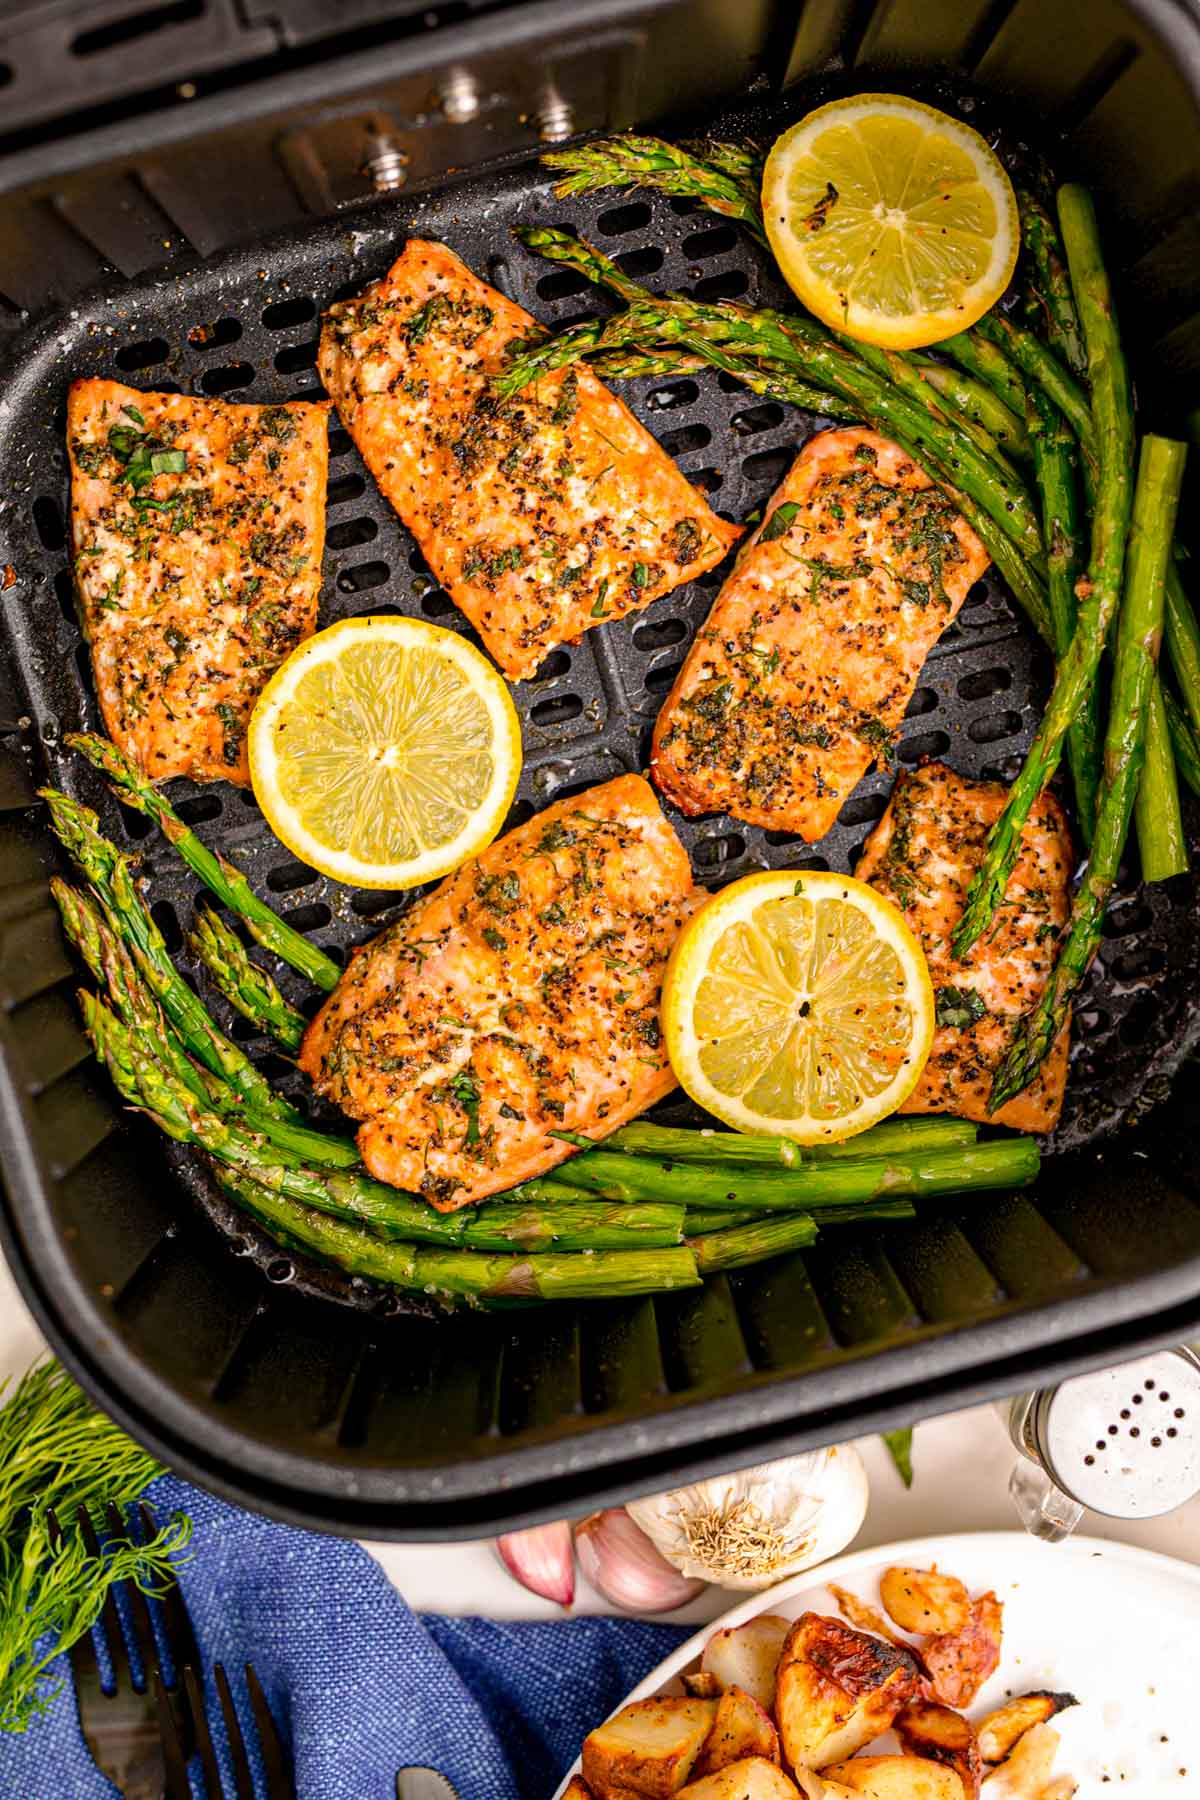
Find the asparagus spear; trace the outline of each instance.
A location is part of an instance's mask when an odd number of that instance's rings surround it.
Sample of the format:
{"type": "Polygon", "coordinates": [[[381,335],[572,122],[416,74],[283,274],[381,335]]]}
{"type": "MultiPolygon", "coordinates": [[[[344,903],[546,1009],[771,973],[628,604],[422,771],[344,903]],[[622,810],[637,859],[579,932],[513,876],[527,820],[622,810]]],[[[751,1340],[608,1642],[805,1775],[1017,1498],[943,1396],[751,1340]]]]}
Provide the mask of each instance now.
{"type": "Polygon", "coordinates": [[[987,313],[972,329],[973,333],[1004,353],[1022,374],[1041,389],[1064,415],[1078,435],[1085,436],[1093,424],[1087,392],[1051,351],[1028,329],[1013,324],[1011,320],[998,313],[987,313]]]}
{"type": "MultiPolygon", "coordinates": [[[[819,1227],[870,1221],[910,1220],[916,1217],[916,1209],[912,1201],[906,1198],[881,1197],[857,1203],[848,1203],[831,1207],[812,1207],[806,1215],[819,1227]]],[[[727,1229],[753,1221],[785,1216],[744,1211],[740,1212],[688,1207],[684,1216],[684,1233],[689,1239],[707,1232],[727,1229]]]]}
{"type": "Polygon", "coordinates": [[[1028,190],[1018,190],[1017,196],[1023,247],[1032,266],[1031,288],[1042,313],[1047,337],[1052,347],[1071,374],[1081,381],[1087,377],[1087,357],[1056,223],[1040,200],[1028,190]]]}
{"type": "Polygon", "coordinates": [[[989,386],[949,364],[918,353],[911,353],[908,360],[930,386],[960,414],[984,428],[1004,451],[1020,459],[1027,459],[1031,454],[1030,438],[1024,419],[1018,417],[989,386]]]}
{"type": "Polygon", "coordinates": [[[216,1028],[199,999],[175,969],[160,932],[137,888],[129,860],[100,832],[96,813],[56,789],[39,790],[50,810],[53,829],[100,901],[113,930],[124,940],[154,996],[196,1059],[262,1112],[300,1124],[299,1114],[270,1086],[241,1049],[216,1028]]]}
{"type": "Polygon", "coordinates": [[[687,1242],[695,1257],[698,1270],[702,1276],[755,1263],[810,1245],[819,1233],[814,1221],[802,1212],[759,1220],[689,1237],[687,1242]]]}
{"type": "Polygon", "coordinates": [[[665,348],[657,352],[645,352],[616,350],[599,353],[592,358],[590,365],[595,373],[604,380],[625,380],[648,376],[667,377],[699,372],[707,366],[701,357],[680,351],[665,348]]]}
{"type": "Polygon", "coordinates": [[[699,162],[719,170],[737,183],[748,205],[758,217],[761,213],[762,176],[766,157],[762,148],[748,142],[740,143],[710,140],[699,140],[682,146],[699,162]]]}
{"type": "Polygon", "coordinates": [[[1189,862],[1176,773],[1176,763],[1161,687],[1156,681],[1151,685],[1146,707],[1144,759],[1135,799],[1135,819],[1142,877],[1145,882],[1160,882],[1187,871],[1189,862]]]}
{"type": "MultiPolygon", "coordinates": [[[[567,1166],[567,1179],[578,1188],[629,1203],[668,1197],[690,1208],[764,1212],[809,1212],[815,1208],[856,1204],[882,1196],[927,1195],[1021,1185],[1037,1172],[1038,1146],[1029,1139],[1004,1139],[952,1148],[890,1155],[818,1158],[797,1168],[717,1167],[597,1151],[575,1159],[567,1166]]],[[[554,1180],[536,1179],[513,1191],[511,1198],[554,1199],[554,1180]]]]}
{"type": "Polygon", "coordinates": [[[1200,734],[1200,625],[1184,590],[1178,567],[1178,552],[1168,573],[1165,600],[1165,642],[1178,683],[1183,704],[1195,731],[1200,734]]]}
{"type": "Polygon", "coordinates": [[[554,188],[558,198],[615,187],[644,186],[673,196],[698,199],[711,209],[743,224],[760,243],[766,243],[757,192],[748,191],[749,164],[740,164],[736,173],[730,172],[730,151],[736,156],[737,146],[723,146],[716,159],[701,161],[686,150],[656,138],[629,134],[548,153],[542,158],[547,167],[564,172],[554,188]]]}
{"type": "Polygon", "coordinates": [[[63,741],[86,757],[108,780],[121,801],[152,818],[188,866],[221,902],[241,917],[256,940],[327,993],[335,987],[342,973],[337,963],[282,920],[253,893],[243,873],[211,850],[181,820],[164,796],[142,775],[129,758],[107,739],[91,733],[71,733],[63,741]]]}
{"type": "Polygon", "coordinates": [[[446,1299],[464,1299],[482,1306],[543,1299],[618,1297],[698,1285],[695,1259],[687,1248],[598,1251],[593,1255],[488,1256],[458,1249],[432,1250],[408,1243],[384,1240],[355,1225],[305,1206],[221,1164],[213,1172],[222,1190],[279,1241],[358,1276],[379,1281],[403,1291],[446,1299]]]}
{"type": "Polygon", "coordinates": [[[953,358],[957,364],[992,390],[1004,403],[1010,411],[1019,417],[1025,417],[1027,394],[1022,378],[1003,351],[985,339],[970,333],[958,333],[938,342],[939,351],[953,358]]]}
{"type": "Polygon", "coordinates": [[[270,976],[251,960],[239,938],[210,906],[199,907],[193,929],[188,935],[188,946],[195,958],[205,967],[220,992],[241,1015],[264,1030],[290,1053],[298,1050],[308,1023],[285,999],[270,976]]]}
{"type": "MultiPolygon", "coordinates": [[[[1038,387],[1032,386],[1029,398],[1029,420],[1033,447],[1035,474],[1042,502],[1043,534],[1047,546],[1049,606],[1054,633],[1054,652],[1059,659],[1067,654],[1077,623],[1076,586],[1083,564],[1074,454],[1074,437],[1062,416],[1038,387]]],[[[1098,788],[1100,732],[1095,684],[1084,697],[1067,735],[1067,749],[1075,790],[1077,814],[1085,841],[1090,841],[1098,788]]]]}
{"type": "Polygon", "coordinates": [[[1200,740],[1190,719],[1169,688],[1162,691],[1166,721],[1170,735],[1177,769],[1192,791],[1200,797],[1200,740]]]}
{"type": "MultiPolygon", "coordinates": [[[[736,1164],[777,1164],[794,1169],[814,1159],[919,1153],[975,1143],[977,1127],[967,1121],[950,1118],[892,1118],[848,1140],[801,1147],[788,1137],[670,1127],[643,1120],[635,1120],[603,1140],[604,1151],[619,1150],[627,1154],[728,1166],[736,1164]]],[[[590,1140],[575,1137],[573,1141],[588,1149],[590,1140]]],[[[577,1159],[569,1168],[579,1167],[577,1159]]]]}
{"type": "Polygon", "coordinates": [[[1019,852],[1022,829],[1032,807],[1059,762],[1065,736],[1095,682],[1110,626],[1119,604],[1132,497],[1133,433],[1132,400],[1107,275],[1102,261],[1092,203],[1085,189],[1065,185],[1059,192],[1060,221],[1088,355],[1092,395],[1089,423],[1095,434],[1100,462],[1087,581],[1081,584],[1076,630],[1057,668],[1051,694],[1028,755],[1002,813],[989,833],[987,853],[974,878],[952,940],[954,955],[964,957],[1002,905],[1007,882],[1019,852]]]}
{"type": "MultiPolygon", "coordinates": [[[[1152,688],[1162,622],[1164,594],[1186,445],[1148,434],[1143,440],[1139,462],[1124,596],[1119,615],[1111,707],[1104,752],[1104,774],[1089,862],[1073,905],[1070,925],[1051,978],[1035,1008],[1023,1016],[992,1084],[990,1106],[994,1111],[1028,1086],[1064,1024],[1069,1007],[1098,950],[1104,916],[1128,831],[1144,750],[1146,708],[1152,688]]],[[[1076,270],[1070,230],[1063,224],[1074,275],[1076,270]]],[[[1086,310],[1081,307],[1093,365],[1091,329],[1086,310]]]]}

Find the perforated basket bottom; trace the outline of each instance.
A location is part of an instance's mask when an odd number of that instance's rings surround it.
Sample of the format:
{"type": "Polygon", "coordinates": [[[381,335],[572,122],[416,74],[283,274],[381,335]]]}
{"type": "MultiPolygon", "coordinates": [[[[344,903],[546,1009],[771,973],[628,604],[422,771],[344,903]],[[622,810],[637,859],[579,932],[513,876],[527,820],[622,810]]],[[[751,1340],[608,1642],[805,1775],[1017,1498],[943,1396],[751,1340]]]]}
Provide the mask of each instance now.
{"type": "MultiPolygon", "coordinates": [[[[382,273],[409,232],[445,239],[473,267],[551,326],[588,314],[599,304],[582,279],[523,253],[509,236],[512,224],[535,219],[575,228],[614,255],[625,270],[656,289],[768,302],[785,299],[762,257],[735,227],[684,203],[645,196],[556,201],[534,161],[430,193],[370,207],[165,280],[146,278],[79,308],[44,331],[11,374],[0,460],[1,517],[21,579],[1,617],[10,657],[18,669],[50,779],[99,806],[107,830],[143,856],[156,916],[174,953],[198,896],[194,881],[143,820],[119,808],[88,769],[58,748],[64,731],[98,724],[86,649],[78,632],[65,539],[67,485],[62,436],[66,384],[79,375],[117,376],[148,387],[267,402],[320,394],[314,367],[320,309],[382,273]]],[[[1064,1122],[1048,1149],[1083,1147],[1159,1095],[1198,1030],[1200,907],[1190,878],[1145,889],[1123,870],[1101,954],[1076,1011],[1075,1046],[1064,1122]]],[[[723,578],[715,571],[629,620],[589,631],[578,645],[556,650],[516,693],[527,759],[511,824],[561,796],[646,764],[653,719],[723,578]]],[[[900,764],[941,756],[965,775],[1012,779],[1045,696],[1048,667],[997,577],[989,572],[930,656],[902,729],[900,764]]],[[[719,510],[741,520],[763,503],[820,419],[749,395],[728,378],[711,375],[621,384],[633,409],[719,510]]],[[[370,479],[348,437],[334,422],[321,624],[366,611],[410,613],[473,634],[370,479]]],[[[342,889],[316,876],[279,846],[247,792],[179,783],[173,792],[182,815],[239,864],[289,921],[338,957],[396,917],[413,896],[342,889]]],[[[862,782],[819,847],[719,817],[674,821],[701,881],[715,886],[762,867],[852,869],[865,836],[885,805],[892,777],[879,771],[862,782]]],[[[171,1163],[223,1230],[275,1280],[385,1310],[400,1304],[368,1285],[295,1264],[222,1201],[190,1154],[172,1148],[171,1163]]],[[[297,1074],[214,999],[214,1010],[282,1087],[306,1104],[297,1074]]],[[[292,999],[313,1009],[314,999],[288,971],[275,971],[292,999]]],[[[678,1100],[662,1116],[689,1116],[678,1100]]]]}

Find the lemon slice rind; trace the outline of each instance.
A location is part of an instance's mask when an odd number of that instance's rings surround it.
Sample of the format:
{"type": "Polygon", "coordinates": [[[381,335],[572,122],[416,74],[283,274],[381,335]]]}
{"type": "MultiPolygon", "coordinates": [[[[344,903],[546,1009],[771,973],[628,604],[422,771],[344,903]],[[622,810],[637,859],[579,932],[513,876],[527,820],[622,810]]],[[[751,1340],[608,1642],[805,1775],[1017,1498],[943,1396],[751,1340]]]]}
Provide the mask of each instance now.
{"type": "Polygon", "coordinates": [[[667,1049],[675,1074],[693,1101],[739,1131],[780,1133],[803,1143],[842,1140],[862,1132],[896,1110],[914,1089],[928,1056],[935,1025],[933,990],[921,948],[900,911],[868,885],[832,872],[782,872],[750,876],[719,892],[688,922],[676,943],[664,981],[662,1012],[667,1049]]]}
{"type": "Polygon", "coordinates": [[[921,102],[900,95],[862,94],[820,106],[779,137],[768,156],[763,178],[763,212],[769,242],[784,275],[796,295],[822,322],[859,340],[891,349],[910,349],[932,344],[975,323],[1003,294],[1015,267],[1020,237],[1015,195],[1005,170],[985,140],[969,126],[921,102]]]}
{"type": "Polygon", "coordinates": [[[338,882],[356,887],[401,890],[438,879],[455,869],[493,841],[509,809],[521,771],[521,727],[508,687],[488,659],[457,634],[418,620],[394,616],[367,616],[341,621],[303,642],[271,677],[254,708],[248,734],[250,773],[256,798],[275,835],[296,857],[338,882]],[[314,816],[351,823],[360,846],[404,839],[409,847],[401,857],[371,854],[332,841],[328,829],[319,829],[314,816]],[[338,694],[340,717],[328,730],[328,753],[320,747],[323,721],[310,710],[314,688],[338,694]],[[288,732],[307,745],[305,757],[288,755],[288,732]],[[389,808],[405,813],[389,832],[389,808]],[[380,678],[378,694],[370,693],[372,674],[380,678]],[[306,780],[311,786],[311,805],[303,803],[306,780]],[[339,679],[353,664],[353,681],[339,679]]]}

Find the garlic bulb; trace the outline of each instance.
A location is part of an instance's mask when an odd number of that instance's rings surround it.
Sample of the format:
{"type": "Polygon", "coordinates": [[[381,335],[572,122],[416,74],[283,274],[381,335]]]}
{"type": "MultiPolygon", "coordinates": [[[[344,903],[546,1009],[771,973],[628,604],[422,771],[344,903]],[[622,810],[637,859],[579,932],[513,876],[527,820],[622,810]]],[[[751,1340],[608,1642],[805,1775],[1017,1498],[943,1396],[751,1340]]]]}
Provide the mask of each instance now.
{"type": "Polygon", "coordinates": [[[861,1459],[853,1447],[841,1446],[782,1459],[649,1498],[629,1501],[627,1511],[672,1565],[683,1574],[730,1588],[759,1589],[832,1556],[855,1537],[867,1509],[868,1485],[861,1459]]]}
{"type": "Polygon", "coordinates": [[[575,1549],[585,1576],[604,1597],[623,1610],[638,1613],[657,1613],[675,1610],[694,1598],[706,1585],[704,1580],[686,1578],[669,1564],[624,1509],[615,1508],[593,1514],[575,1527],[575,1549]]]}
{"type": "Polygon", "coordinates": [[[558,1521],[550,1524],[504,1535],[497,1540],[497,1550],[503,1562],[515,1579],[532,1592],[568,1608],[574,1598],[574,1555],[570,1527],[566,1521],[558,1521]]]}

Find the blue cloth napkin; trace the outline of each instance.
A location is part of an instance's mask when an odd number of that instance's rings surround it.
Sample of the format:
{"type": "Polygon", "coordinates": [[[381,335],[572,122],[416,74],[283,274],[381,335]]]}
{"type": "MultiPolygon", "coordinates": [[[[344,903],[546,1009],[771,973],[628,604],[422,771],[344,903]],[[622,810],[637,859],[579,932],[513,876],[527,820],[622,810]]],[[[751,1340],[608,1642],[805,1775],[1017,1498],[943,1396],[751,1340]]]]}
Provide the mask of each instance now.
{"type": "MultiPolygon", "coordinates": [[[[413,1614],[369,1555],[351,1542],[284,1527],[221,1501],[173,1477],[163,1477],[147,1495],[161,1524],[176,1509],[193,1519],[192,1550],[179,1578],[207,1671],[209,1719],[221,1717],[210,1678],[213,1662],[222,1661],[233,1680],[248,1743],[254,1738],[239,1671],[252,1661],[294,1759],[299,1800],[395,1800],[395,1772],[405,1765],[430,1765],[448,1776],[464,1800],[549,1800],[588,1731],[688,1634],[685,1629],[620,1619],[573,1619],[539,1624],[413,1614]]],[[[65,1656],[55,1665],[69,1685],[50,1711],[21,1736],[0,1735],[0,1800],[113,1800],[117,1790],[94,1768],[81,1736],[65,1656]]],[[[233,1778],[219,1729],[214,1732],[229,1794],[233,1778]]]]}

